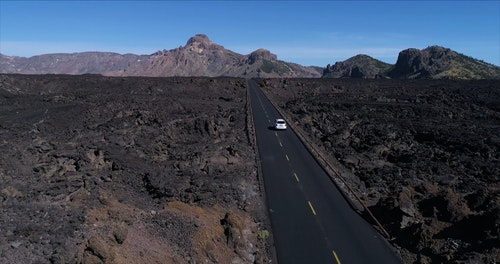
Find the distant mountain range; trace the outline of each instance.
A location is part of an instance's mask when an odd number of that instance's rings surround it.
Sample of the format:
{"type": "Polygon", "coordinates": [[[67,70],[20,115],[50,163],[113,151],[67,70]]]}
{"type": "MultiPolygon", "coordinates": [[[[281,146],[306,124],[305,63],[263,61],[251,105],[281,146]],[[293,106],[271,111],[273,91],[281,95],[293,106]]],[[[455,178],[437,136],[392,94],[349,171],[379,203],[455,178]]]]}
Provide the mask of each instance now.
{"type": "Polygon", "coordinates": [[[330,64],[325,67],[304,66],[294,63],[278,60],[276,55],[265,49],[259,49],[247,55],[243,55],[226,49],[222,46],[212,42],[205,34],[199,34],[190,38],[185,45],[175,49],[159,51],[150,55],[121,54],[109,52],[90,52],[47,54],[26,58],[0,54],[0,73],[39,74],[100,74],[108,76],[145,76],[158,77],[181,76],[223,76],[252,78],[256,77],[269,78],[292,78],[296,77],[311,78],[396,78],[400,79],[433,78],[472,79],[500,79],[500,67],[477,60],[442,47],[436,46],[429,47],[423,50],[413,49],[402,50],[395,65],[385,63],[365,55],[357,55],[342,62],[336,62],[332,67],[330,64]]]}
{"type": "Polygon", "coordinates": [[[321,77],[321,67],[306,67],[293,63],[277,60],[277,56],[264,49],[257,50],[248,55],[242,55],[226,49],[222,46],[212,42],[206,35],[199,34],[190,38],[185,46],[170,50],[159,51],[150,55],[121,54],[106,52],[88,52],[64,54],[50,54],[35,56],[28,58],[0,55],[0,73],[45,74],[100,74],[110,76],[148,76],[157,77],[180,76],[222,76],[245,77],[251,78],[256,77],[321,77]]]}

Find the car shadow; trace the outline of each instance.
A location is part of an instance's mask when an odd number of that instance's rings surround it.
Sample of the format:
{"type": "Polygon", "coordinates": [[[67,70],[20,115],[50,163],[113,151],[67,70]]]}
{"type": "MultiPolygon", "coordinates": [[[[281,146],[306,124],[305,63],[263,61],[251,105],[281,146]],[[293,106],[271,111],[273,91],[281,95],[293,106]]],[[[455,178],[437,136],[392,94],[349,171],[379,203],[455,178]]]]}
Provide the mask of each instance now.
{"type": "Polygon", "coordinates": [[[285,129],[277,129],[273,126],[268,126],[268,128],[267,126],[268,130],[277,131],[282,131],[285,129]]]}

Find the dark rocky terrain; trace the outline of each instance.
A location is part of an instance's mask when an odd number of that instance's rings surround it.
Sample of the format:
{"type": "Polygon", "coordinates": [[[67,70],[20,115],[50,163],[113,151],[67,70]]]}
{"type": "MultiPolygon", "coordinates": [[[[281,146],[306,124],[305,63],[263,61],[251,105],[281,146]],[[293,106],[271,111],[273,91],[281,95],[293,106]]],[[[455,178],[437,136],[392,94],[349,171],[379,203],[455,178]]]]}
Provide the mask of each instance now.
{"type": "Polygon", "coordinates": [[[406,263],[499,263],[500,257],[500,81],[402,80],[310,79],[261,79],[259,83],[296,129],[300,131],[324,153],[333,164],[337,163],[345,170],[341,174],[393,238],[393,242],[399,247],[406,263]]]}
{"type": "MultiPolygon", "coordinates": [[[[169,78],[109,77],[94,75],[4,75],[0,76],[0,227],[0,263],[266,263],[270,261],[267,220],[257,173],[246,89],[246,80],[237,78],[207,78],[173,77],[169,78]]],[[[293,127],[300,131],[337,165],[350,186],[387,230],[407,263],[498,263],[500,256],[499,242],[500,226],[500,81],[404,80],[323,79],[257,79],[275,104],[279,106],[293,127]]]]}
{"type": "Polygon", "coordinates": [[[0,75],[0,227],[0,263],[269,263],[265,212],[259,185],[247,106],[246,80],[233,78],[121,78],[90,75],[75,76],[61,75],[0,75]]]}
{"type": "Polygon", "coordinates": [[[481,61],[440,46],[431,46],[421,50],[413,48],[405,49],[399,53],[396,64],[392,65],[372,58],[367,55],[358,55],[341,62],[336,62],[333,66],[329,64],[323,71],[323,77],[330,78],[352,78],[371,79],[375,78],[380,79],[388,78],[397,79],[459,79],[463,80],[472,79],[500,79],[500,67],[481,61]]]}
{"type": "Polygon", "coordinates": [[[29,58],[10,56],[0,54],[0,73],[39,74],[99,74],[109,76],[140,76],[161,77],[184,76],[225,76],[251,78],[256,77],[321,77],[321,67],[306,67],[293,63],[278,60],[276,55],[265,49],[259,49],[247,55],[241,55],[211,41],[206,35],[199,34],[190,38],[185,45],[175,49],[159,51],[149,55],[121,54],[106,52],[90,52],[50,54],[35,56],[29,58]]]}

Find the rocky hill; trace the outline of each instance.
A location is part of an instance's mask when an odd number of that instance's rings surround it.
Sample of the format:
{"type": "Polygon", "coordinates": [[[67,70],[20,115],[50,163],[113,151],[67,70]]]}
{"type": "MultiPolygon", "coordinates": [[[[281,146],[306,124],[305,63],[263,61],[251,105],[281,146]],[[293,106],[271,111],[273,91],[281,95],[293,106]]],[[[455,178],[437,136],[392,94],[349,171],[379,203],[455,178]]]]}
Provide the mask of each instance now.
{"type": "Polygon", "coordinates": [[[412,48],[401,51],[395,65],[385,63],[365,55],[357,55],[343,62],[338,62],[333,65],[335,66],[327,65],[323,72],[323,77],[332,78],[346,77],[351,78],[365,78],[363,79],[378,78],[409,79],[500,79],[500,67],[478,60],[456,52],[450,49],[438,46],[432,46],[422,50],[412,48]]]}
{"type": "Polygon", "coordinates": [[[170,50],[159,51],[150,55],[121,54],[105,52],[91,52],[50,54],[35,56],[29,58],[0,55],[0,73],[43,74],[100,74],[108,76],[146,76],[157,77],[180,76],[207,76],[211,77],[218,76],[241,77],[269,77],[320,77],[322,73],[315,67],[307,67],[278,60],[276,55],[265,49],[259,49],[245,56],[229,50],[211,41],[206,35],[198,34],[188,40],[185,46],[170,50]]]}
{"type": "Polygon", "coordinates": [[[383,75],[391,69],[392,65],[375,59],[367,55],[357,55],[345,61],[335,63],[332,67],[329,63],[326,67],[323,72],[323,77],[342,78],[349,77],[354,78],[358,78],[369,79],[376,78],[383,75]]]}
{"type": "Polygon", "coordinates": [[[394,67],[388,74],[391,78],[408,78],[412,79],[421,78],[446,79],[496,79],[500,78],[500,67],[489,64],[458,53],[450,49],[437,46],[432,46],[423,50],[413,49],[407,49],[400,52],[396,63],[394,67]]]}

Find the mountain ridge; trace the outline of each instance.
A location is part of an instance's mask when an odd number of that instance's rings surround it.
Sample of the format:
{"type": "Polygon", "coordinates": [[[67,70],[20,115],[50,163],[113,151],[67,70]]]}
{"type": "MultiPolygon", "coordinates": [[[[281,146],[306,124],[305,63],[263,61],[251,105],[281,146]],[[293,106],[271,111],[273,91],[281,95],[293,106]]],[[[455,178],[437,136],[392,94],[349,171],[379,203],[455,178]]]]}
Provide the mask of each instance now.
{"type": "Polygon", "coordinates": [[[218,44],[213,42],[204,34],[197,34],[188,40],[184,46],[168,50],[160,50],[149,55],[123,54],[112,52],[103,52],[93,51],[69,53],[57,53],[37,55],[29,58],[0,54],[0,73],[39,74],[99,74],[107,76],[133,76],[156,77],[187,76],[213,77],[220,76],[252,78],[321,78],[362,78],[366,79],[379,78],[407,79],[500,79],[500,67],[470,57],[441,46],[430,46],[424,49],[409,48],[401,51],[395,64],[386,63],[364,54],[358,54],[346,60],[330,64],[323,68],[316,66],[303,66],[296,63],[279,60],[277,55],[264,48],[260,48],[250,53],[245,55],[229,50],[218,44]]]}
{"type": "Polygon", "coordinates": [[[336,62],[333,66],[328,64],[324,70],[322,78],[362,78],[366,79],[377,78],[410,79],[500,79],[500,67],[473,58],[459,53],[444,47],[434,45],[421,50],[414,48],[410,48],[403,50],[399,53],[397,61],[394,65],[383,62],[366,55],[357,55],[342,62],[336,62]]]}
{"type": "Polygon", "coordinates": [[[198,34],[188,39],[185,46],[167,50],[161,50],[149,55],[121,54],[110,52],[59,53],[39,55],[28,58],[11,56],[0,54],[0,73],[43,74],[100,74],[108,76],[134,76],[157,77],[186,76],[206,76],[211,77],[220,76],[253,78],[258,77],[268,78],[279,77],[321,77],[321,71],[319,67],[304,66],[279,60],[276,55],[265,49],[259,49],[247,55],[243,55],[224,48],[220,45],[213,42],[205,34],[198,34]]]}

